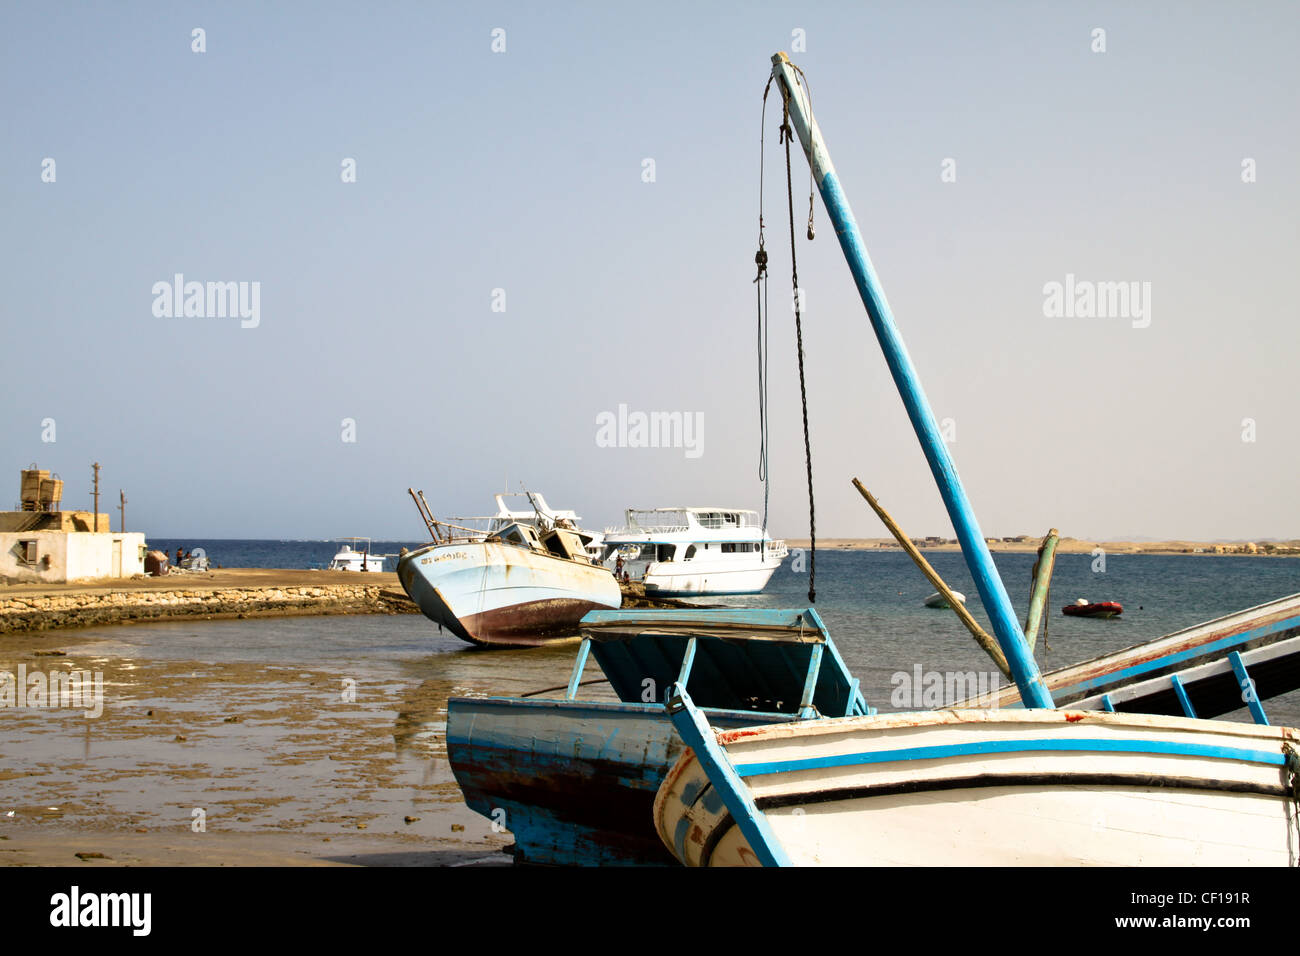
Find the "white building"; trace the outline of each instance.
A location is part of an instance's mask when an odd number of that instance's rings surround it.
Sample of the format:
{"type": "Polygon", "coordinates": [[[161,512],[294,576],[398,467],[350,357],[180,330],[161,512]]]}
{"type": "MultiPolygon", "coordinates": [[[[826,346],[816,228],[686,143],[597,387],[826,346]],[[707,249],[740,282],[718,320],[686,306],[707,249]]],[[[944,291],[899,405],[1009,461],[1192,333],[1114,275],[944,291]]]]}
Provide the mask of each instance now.
{"type": "Polygon", "coordinates": [[[145,537],[144,533],[97,532],[53,530],[0,531],[0,578],[8,583],[31,582],[61,583],[101,578],[121,578],[144,573],[145,537]]]}
{"type": "Polygon", "coordinates": [[[53,583],[129,577],[144,573],[145,537],[143,533],[112,532],[108,515],[60,509],[63,482],[48,472],[33,467],[22,471],[22,511],[0,512],[0,583],[40,582],[53,583]]]}

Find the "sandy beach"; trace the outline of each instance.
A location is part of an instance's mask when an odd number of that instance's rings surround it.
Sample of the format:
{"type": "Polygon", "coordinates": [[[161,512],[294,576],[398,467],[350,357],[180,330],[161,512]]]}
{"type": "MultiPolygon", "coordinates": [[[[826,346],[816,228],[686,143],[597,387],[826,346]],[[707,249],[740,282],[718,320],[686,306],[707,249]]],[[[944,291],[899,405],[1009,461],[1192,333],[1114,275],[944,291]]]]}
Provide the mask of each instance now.
{"type": "MultiPolygon", "coordinates": [[[[229,652],[220,660],[160,659],[112,644],[96,631],[23,633],[0,636],[0,671],[86,670],[103,674],[103,713],[92,718],[77,708],[32,706],[0,708],[0,863],[11,865],[485,865],[510,862],[500,850],[512,840],[465,807],[446,758],[440,729],[451,684],[417,674],[395,681],[365,661],[324,660],[316,665],[233,659],[252,654],[229,652]]],[[[150,639],[230,640],[238,626],[243,640],[256,640],[250,629],[275,628],[274,621],[148,625],[150,639]]],[[[272,645],[284,636],[267,634],[268,653],[288,658],[272,645]]],[[[300,620],[296,640],[312,634],[300,620]]]]}
{"type": "MultiPolygon", "coordinates": [[[[259,590],[268,597],[237,610],[201,614],[183,605],[150,606],[144,619],[121,616],[85,621],[82,626],[0,629],[0,671],[11,675],[98,674],[103,682],[99,712],[89,717],[87,708],[0,701],[0,865],[142,866],[509,865],[512,837],[466,807],[447,760],[444,739],[447,696],[533,690],[566,681],[573,651],[565,646],[505,654],[478,651],[441,634],[418,612],[394,617],[396,600],[340,607],[325,596],[306,606],[285,607],[269,596],[294,588],[355,587],[360,574],[235,568],[198,575],[60,585],[20,585],[0,588],[0,600],[173,593],[182,580],[187,591],[259,590]]],[[[646,600],[639,584],[623,588],[626,606],[679,604],[646,600]]],[[[366,574],[366,583],[397,587],[396,574],[366,574]]]]}

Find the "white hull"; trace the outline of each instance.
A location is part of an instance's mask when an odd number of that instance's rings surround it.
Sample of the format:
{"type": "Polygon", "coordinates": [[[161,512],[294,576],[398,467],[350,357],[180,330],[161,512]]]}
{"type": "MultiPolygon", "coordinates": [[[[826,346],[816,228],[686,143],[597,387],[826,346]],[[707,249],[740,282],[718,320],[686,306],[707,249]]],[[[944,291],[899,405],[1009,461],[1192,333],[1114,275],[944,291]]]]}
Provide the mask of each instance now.
{"type": "MultiPolygon", "coordinates": [[[[946,609],[950,606],[946,597],[938,592],[934,592],[923,601],[924,605],[931,608],[946,609]]],[[[953,591],[953,595],[960,603],[965,604],[966,600],[965,595],[961,592],[953,591]]]]}
{"type": "Polygon", "coordinates": [[[498,541],[435,545],[406,554],[398,563],[399,582],[426,616],[469,642],[486,645],[529,646],[546,643],[559,637],[576,636],[577,622],[591,609],[620,607],[622,599],[621,590],[608,570],[581,560],[571,560],[498,541]]]}
{"type": "Polygon", "coordinates": [[[788,553],[784,542],[769,538],[759,522],[758,513],[748,510],[686,507],[627,511],[627,525],[620,529],[606,528],[605,541],[608,558],[618,555],[626,562],[622,569],[633,578],[644,581],[647,594],[678,596],[760,593],[788,553]]]}
{"type": "MultiPolygon", "coordinates": [[[[718,738],[791,861],[801,865],[1060,865],[1217,866],[1296,865],[1300,851],[1286,767],[1279,765],[1285,742],[1296,748],[1297,730],[1172,717],[1056,711],[984,711],[899,714],[815,721],[721,733],[718,738]],[[775,769],[776,760],[808,769],[775,769]]],[[[692,752],[687,752],[666,779],[654,805],[656,826],[668,849],[688,865],[756,865],[754,853],[719,801],[697,798],[706,777],[692,752]]]]}
{"type": "Polygon", "coordinates": [[[690,562],[660,562],[649,565],[644,580],[647,594],[679,595],[696,594],[737,594],[756,593],[762,591],[781,562],[778,558],[756,567],[730,567],[720,563],[711,566],[697,559],[690,562]]]}

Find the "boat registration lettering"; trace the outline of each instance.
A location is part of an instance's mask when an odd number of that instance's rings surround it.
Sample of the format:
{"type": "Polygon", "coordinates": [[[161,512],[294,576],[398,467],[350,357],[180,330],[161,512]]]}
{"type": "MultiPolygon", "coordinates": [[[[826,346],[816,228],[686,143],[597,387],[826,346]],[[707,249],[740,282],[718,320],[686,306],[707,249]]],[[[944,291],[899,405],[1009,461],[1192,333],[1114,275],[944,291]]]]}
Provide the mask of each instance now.
{"type": "MultiPolygon", "coordinates": [[[[460,551],[447,553],[436,555],[432,560],[439,562],[450,560],[463,560],[469,557],[467,552],[460,551]]],[[[429,561],[426,557],[425,562],[429,561]]]]}

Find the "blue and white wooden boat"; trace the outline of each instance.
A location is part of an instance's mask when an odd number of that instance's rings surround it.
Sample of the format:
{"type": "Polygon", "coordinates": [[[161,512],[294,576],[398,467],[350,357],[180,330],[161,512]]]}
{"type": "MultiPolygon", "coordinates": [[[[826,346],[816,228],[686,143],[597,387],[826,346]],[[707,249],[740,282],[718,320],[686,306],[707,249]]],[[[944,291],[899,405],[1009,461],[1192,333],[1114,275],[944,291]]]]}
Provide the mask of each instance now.
{"type": "Polygon", "coordinates": [[[1176,717],[1065,710],[949,710],[791,723],[713,733],[683,695],[673,706],[705,731],[671,770],[655,802],[656,827],[665,845],[686,865],[974,866],[1035,865],[1289,866],[1300,862],[1300,837],[1296,823],[1300,735],[1288,728],[1176,717]]]}
{"type": "Polygon", "coordinates": [[[711,721],[723,728],[742,728],[822,715],[843,716],[870,712],[816,611],[810,610],[704,609],[593,611],[582,620],[583,639],[564,699],[452,697],[448,703],[446,749],[468,806],[514,835],[517,862],[569,865],[670,864],[674,861],[655,835],[651,816],[656,792],[683,746],[666,714],[664,695],[675,682],[688,683],[711,721]],[[614,692],[606,699],[576,698],[590,652],[614,692]]]}
{"type": "MultiPolygon", "coordinates": [[[[1146,642],[1046,673],[1042,678],[1058,705],[1076,709],[1212,718],[1247,707],[1256,722],[1267,722],[1263,702],[1300,688],[1300,593],[1240,611],[1146,642]]],[[[1004,687],[996,693],[959,702],[958,707],[1023,707],[1015,687],[1004,687]]]]}
{"type": "Polygon", "coordinates": [[[810,108],[801,73],[781,53],[773,57],[773,80],[781,93],[789,123],[799,137],[884,355],[940,491],[1025,709],[955,710],[792,722],[716,733],[684,687],[674,687],[668,707],[674,724],[689,746],[662,785],[655,804],[655,825],[665,846],[686,865],[923,864],[1295,865],[1300,857],[1300,731],[1269,726],[1253,705],[1256,724],[1140,714],[1055,709],[1052,692],[1038,671],[875,273],[810,108]]]}
{"type": "Polygon", "coordinates": [[[400,583],[425,616],[470,643],[488,646],[533,646],[576,636],[577,624],[585,613],[595,608],[618,608],[622,601],[621,589],[609,570],[593,562],[576,530],[554,527],[546,529],[515,521],[483,538],[465,538],[430,545],[402,555],[396,568],[400,583]]]}

